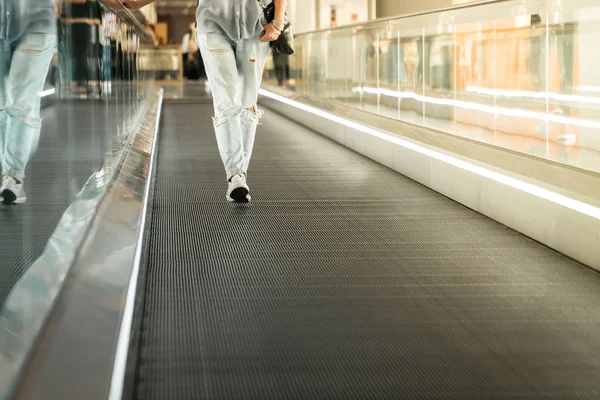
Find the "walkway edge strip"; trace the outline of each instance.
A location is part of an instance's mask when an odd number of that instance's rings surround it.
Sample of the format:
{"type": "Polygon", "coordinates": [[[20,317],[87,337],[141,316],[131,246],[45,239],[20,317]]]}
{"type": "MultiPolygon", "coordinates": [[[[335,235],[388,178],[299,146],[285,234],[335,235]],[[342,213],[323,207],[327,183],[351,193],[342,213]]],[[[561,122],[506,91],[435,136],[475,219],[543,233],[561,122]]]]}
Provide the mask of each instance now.
{"type": "Polygon", "coordinates": [[[148,203],[150,192],[151,184],[155,170],[155,159],[157,151],[159,138],[159,128],[161,119],[164,91],[164,89],[160,89],[158,104],[154,139],[150,161],[150,166],[144,192],[144,205],[141,218],[140,230],[137,243],[134,261],[134,266],[130,278],[124,311],[119,333],[109,395],[109,400],[120,400],[122,397],[132,328],[134,309],[137,292],[137,287],[142,255],[148,208],[150,206],[148,203]]]}
{"type": "Polygon", "coordinates": [[[594,206],[538,186],[491,170],[440,152],[436,151],[365,125],[332,114],[322,110],[287,98],[271,92],[261,89],[259,94],[334,122],[414,151],[445,163],[484,177],[519,190],[542,199],[546,200],[596,219],[600,221],[600,208],[594,206]]]}

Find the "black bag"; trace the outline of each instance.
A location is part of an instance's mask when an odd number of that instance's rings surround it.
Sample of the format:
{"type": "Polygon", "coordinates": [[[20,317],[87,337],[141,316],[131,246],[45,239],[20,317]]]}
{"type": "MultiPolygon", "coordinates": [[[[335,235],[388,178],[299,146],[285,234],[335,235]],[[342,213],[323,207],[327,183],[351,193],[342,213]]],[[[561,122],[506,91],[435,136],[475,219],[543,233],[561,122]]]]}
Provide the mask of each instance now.
{"type": "MultiPolygon", "coordinates": [[[[286,55],[292,55],[294,52],[294,38],[292,28],[286,12],[284,20],[284,29],[281,33],[278,39],[270,42],[270,46],[272,50],[286,55]]],[[[265,7],[263,0],[258,0],[260,5],[262,6],[266,21],[270,23],[274,20],[275,14],[275,6],[273,1],[265,7]]]]}

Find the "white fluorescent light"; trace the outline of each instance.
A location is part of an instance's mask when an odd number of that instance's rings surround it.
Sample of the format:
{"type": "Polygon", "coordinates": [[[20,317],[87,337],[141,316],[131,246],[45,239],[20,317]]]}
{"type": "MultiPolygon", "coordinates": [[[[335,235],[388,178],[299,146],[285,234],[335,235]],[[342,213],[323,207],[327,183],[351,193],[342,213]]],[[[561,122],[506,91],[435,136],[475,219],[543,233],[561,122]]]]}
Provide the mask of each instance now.
{"type": "Polygon", "coordinates": [[[600,220],[600,208],[568,197],[520,180],[459,159],[455,157],[427,148],[423,146],[358,123],[313,107],[306,105],[262,89],[258,92],[264,96],[340,124],[406,148],[453,166],[484,177],[562,206],[600,220]]]}
{"type": "Polygon", "coordinates": [[[589,86],[583,85],[577,87],[578,91],[583,91],[600,93],[600,87],[598,86],[589,86]]]}
{"type": "Polygon", "coordinates": [[[44,97],[55,94],[56,90],[55,88],[54,88],[39,92],[38,95],[43,98],[44,97]]]}
{"type": "Polygon", "coordinates": [[[587,103],[600,105],[600,98],[587,96],[563,94],[551,92],[544,92],[522,91],[514,90],[494,89],[470,86],[465,89],[468,92],[487,95],[514,98],[529,98],[545,100],[547,98],[552,100],[576,103],[587,103]]]}
{"type": "Polygon", "coordinates": [[[402,92],[385,89],[368,87],[356,87],[351,89],[353,92],[375,94],[398,98],[411,98],[428,104],[445,105],[471,110],[479,111],[491,114],[513,117],[519,117],[538,120],[589,128],[600,129],[600,121],[586,120],[562,116],[554,114],[549,114],[525,110],[490,106],[482,104],[457,100],[424,96],[413,92],[402,92]]]}

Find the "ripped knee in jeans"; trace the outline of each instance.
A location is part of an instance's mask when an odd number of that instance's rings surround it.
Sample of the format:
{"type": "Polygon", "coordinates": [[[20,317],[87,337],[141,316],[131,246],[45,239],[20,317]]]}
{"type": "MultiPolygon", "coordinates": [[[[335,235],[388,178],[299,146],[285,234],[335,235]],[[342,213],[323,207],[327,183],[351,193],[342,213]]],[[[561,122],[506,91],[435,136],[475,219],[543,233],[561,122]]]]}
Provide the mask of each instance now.
{"type": "Polygon", "coordinates": [[[232,116],[218,116],[213,118],[212,117],[214,126],[217,127],[228,122],[231,117],[232,116]]]}
{"type": "Polygon", "coordinates": [[[251,107],[249,108],[245,108],[243,112],[243,117],[249,120],[258,124],[260,124],[260,120],[263,116],[265,111],[261,110],[260,110],[255,107],[251,107]]]}
{"type": "Polygon", "coordinates": [[[42,50],[24,49],[19,50],[23,53],[27,54],[38,55],[42,53],[42,50]]]}
{"type": "Polygon", "coordinates": [[[212,50],[209,50],[210,54],[217,55],[224,54],[228,52],[228,50],[226,49],[216,49],[212,50]]]}
{"type": "MultiPolygon", "coordinates": [[[[249,108],[244,108],[241,112],[241,118],[258,124],[264,113],[264,111],[259,109],[255,107],[251,107],[249,108]]],[[[239,111],[232,114],[227,114],[213,117],[213,123],[215,127],[217,127],[228,122],[231,118],[236,117],[240,115],[239,111]]]]}
{"type": "Polygon", "coordinates": [[[11,109],[6,110],[0,110],[0,116],[6,115],[7,116],[18,122],[34,128],[38,128],[42,126],[41,125],[42,120],[38,116],[34,116],[30,115],[20,112],[16,112],[11,109]]]}

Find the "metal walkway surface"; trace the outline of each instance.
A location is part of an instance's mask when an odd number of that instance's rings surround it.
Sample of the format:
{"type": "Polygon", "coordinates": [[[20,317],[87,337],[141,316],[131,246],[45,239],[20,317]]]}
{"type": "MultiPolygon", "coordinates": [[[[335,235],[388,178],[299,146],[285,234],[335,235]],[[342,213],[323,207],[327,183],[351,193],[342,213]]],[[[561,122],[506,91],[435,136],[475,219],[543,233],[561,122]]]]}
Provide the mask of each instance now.
{"type": "Polygon", "coordinates": [[[226,182],[211,123],[212,105],[200,104],[166,104],[163,112],[145,288],[135,384],[136,399],[399,399],[600,398],[600,275],[533,241],[315,133],[270,112],[262,120],[249,175],[253,203],[238,206],[225,201],[226,182]]]}

